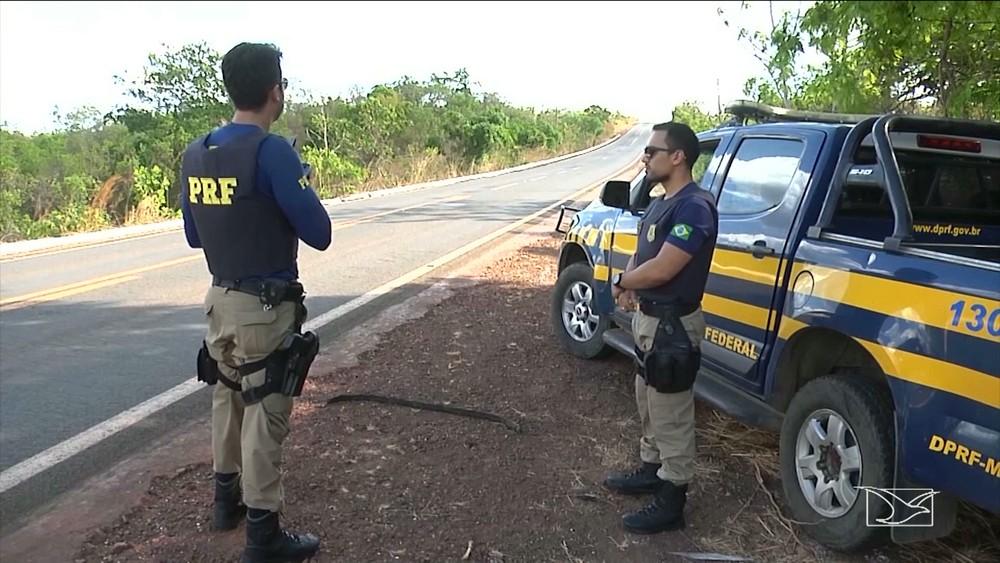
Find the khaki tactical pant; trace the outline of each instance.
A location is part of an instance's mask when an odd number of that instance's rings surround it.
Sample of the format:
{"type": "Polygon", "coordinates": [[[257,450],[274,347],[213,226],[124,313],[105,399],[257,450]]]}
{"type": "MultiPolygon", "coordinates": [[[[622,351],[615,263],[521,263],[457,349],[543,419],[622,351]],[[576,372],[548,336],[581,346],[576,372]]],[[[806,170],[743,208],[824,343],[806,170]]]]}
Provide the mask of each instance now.
{"type": "MultiPolygon", "coordinates": [[[[219,382],[214,385],[212,413],[212,439],[214,470],[220,473],[242,473],[243,501],[248,507],[263,510],[282,511],[284,502],[281,469],[283,442],[290,430],[289,420],[294,399],[278,393],[271,393],[258,403],[246,406],[239,394],[219,382]]],[[[265,372],[264,368],[243,378],[229,365],[236,366],[263,359],[279,346],[285,337],[295,331],[296,303],[286,301],[267,311],[256,296],[212,286],[205,297],[205,309],[208,321],[206,344],[211,357],[217,361],[221,376],[240,383],[244,390],[264,384],[265,372]]]]}
{"type": "MultiPolygon", "coordinates": [[[[657,474],[660,479],[667,480],[679,485],[689,483],[693,478],[695,449],[695,422],[693,389],[677,393],[660,393],[646,383],[638,373],[635,380],[635,392],[642,430],[640,442],[640,454],[643,462],[662,464],[657,474]]],[[[645,353],[652,348],[659,319],[635,310],[632,321],[632,332],[637,346],[645,353]]],[[[705,322],[701,308],[690,315],[680,319],[694,347],[699,348],[705,329],[705,322]]]]}

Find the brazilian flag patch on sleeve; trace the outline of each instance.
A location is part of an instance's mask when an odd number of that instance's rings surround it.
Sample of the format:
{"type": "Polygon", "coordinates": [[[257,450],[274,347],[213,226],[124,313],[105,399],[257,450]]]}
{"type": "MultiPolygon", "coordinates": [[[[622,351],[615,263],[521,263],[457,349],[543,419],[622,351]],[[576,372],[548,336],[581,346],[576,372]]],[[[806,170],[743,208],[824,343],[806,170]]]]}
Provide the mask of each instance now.
{"type": "Polygon", "coordinates": [[[672,235],[677,238],[685,241],[689,240],[691,233],[692,235],[693,229],[689,225],[683,224],[676,224],[673,228],[671,232],[672,235]]]}

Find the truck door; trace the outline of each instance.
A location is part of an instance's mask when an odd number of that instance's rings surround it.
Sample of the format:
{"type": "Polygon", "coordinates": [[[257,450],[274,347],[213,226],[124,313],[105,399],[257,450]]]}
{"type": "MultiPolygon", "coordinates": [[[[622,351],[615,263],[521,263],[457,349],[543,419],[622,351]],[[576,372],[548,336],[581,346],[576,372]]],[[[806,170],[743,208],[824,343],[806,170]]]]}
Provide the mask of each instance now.
{"type": "Polygon", "coordinates": [[[789,232],[817,159],[825,135],[822,131],[784,126],[780,128],[765,126],[738,133],[730,144],[719,178],[713,187],[719,209],[719,235],[703,303],[707,327],[702,347],[705,367],[729,377],[736,384],[750,391],[760,393],[763,389],[763,378],[757,366],[766,366],[766,344],[770,332],[776,329],[781,311],[775,313],[775,306],[782,298],[789,232]]]}

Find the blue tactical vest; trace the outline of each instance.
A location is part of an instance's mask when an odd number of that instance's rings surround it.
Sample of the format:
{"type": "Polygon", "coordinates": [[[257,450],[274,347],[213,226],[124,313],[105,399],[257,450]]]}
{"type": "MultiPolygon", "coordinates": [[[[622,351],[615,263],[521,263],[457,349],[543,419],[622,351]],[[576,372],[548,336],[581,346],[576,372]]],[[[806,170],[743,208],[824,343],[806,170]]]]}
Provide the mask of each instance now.
{"type": "Polygon", "coordinates": [[[181,179],[181,197],[188,198],[192,216],[203,247],[210,272],[217,278],[234,281],[263,277],[270,273],[294,269],[297,259],[298,237],[275,200],[261,193],[257,185],[257,156],[260,143],[270,135],[261,131],[234,139],[221,146],[207,146],[208,134],[190,143],[183,156],[181,179]]]}

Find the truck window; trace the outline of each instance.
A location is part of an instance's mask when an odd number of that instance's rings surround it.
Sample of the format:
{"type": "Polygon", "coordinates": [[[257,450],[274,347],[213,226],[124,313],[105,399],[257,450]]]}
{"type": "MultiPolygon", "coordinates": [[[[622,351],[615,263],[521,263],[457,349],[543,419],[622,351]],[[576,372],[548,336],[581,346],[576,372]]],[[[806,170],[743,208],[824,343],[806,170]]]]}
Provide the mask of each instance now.
{"type": "Polygon", "coordinates": [[[718,140],[710,140],[712,141],[702,142],[699,147],[700,151],[699,156],[692,169],[692,178],[700,187],[707,188],[702,181],[710,163],[711,163],[720,141],[718,140]]]}
{"type": "MultiPolygon", "coordinates": [[[[996,262],[1000,261],[1000,159],[906,150],[897,150],[896,155],[913,218],[913,242],[907,245],[996,262]]],[[[832,232],[881,242],[891,232],[894,224],[888,194],[882,187],[847,184],[844,188],[832,225],[832,232]]],[[[874,151],[869,147],[861,147],[855,162],[866,164],[875,163],[874,151]]]]}
{"type": "Polygon", "coordinates": [[[800,159],[805,146],[802,141],[789,139],[755,138],[744,139],[734,157],[723,185],[718,205],[719,214],[751,214],[763,212],[779,205],[784,197],[798,168],[800,159]]]}

